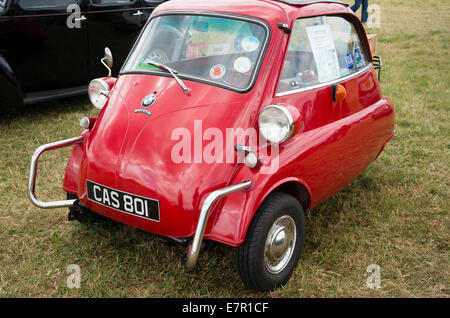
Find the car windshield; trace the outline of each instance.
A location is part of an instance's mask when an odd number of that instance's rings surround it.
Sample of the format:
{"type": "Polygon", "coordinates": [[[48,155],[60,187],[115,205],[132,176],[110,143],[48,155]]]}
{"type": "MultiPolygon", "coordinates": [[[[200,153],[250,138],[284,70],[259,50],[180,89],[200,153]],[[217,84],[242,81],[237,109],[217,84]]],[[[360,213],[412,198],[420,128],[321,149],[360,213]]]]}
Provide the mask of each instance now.
{"type": "Polygon", "coordinates": [[[146,27],[122,69],[122,73],[131,72],[165,72],[153,63],[163,64],[176,71],[179,76],[189,79],[209,82],[242,91],[250,88],[256,75],[268,37],[267,27],[263,23],[247,19],[213,16],[176,14],[178,15],[164,15],[153,18],[146,27]]]}

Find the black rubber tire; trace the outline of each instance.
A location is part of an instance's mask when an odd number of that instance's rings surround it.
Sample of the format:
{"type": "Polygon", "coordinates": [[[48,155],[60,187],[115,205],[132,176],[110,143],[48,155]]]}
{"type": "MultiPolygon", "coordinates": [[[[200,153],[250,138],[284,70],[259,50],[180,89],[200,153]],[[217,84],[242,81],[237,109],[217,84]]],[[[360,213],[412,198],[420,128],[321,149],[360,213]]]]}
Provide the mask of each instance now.
{"type": "Polygon", "coordinates": [[[256,213],[248,230],[246,238],[243,244],[236,249],[235,259],[238,272],[245,286],[250,289],[263,292],[272,291],[286,283],[289,279],[294,269],[297,265],[304,245],[305,235],[305,217],[303,208],[297,199],[288,194],[280,192],[273,192],[263,202],[256,213]],[[294,221],[296,228],[296,241],[293,253],[288,263],[281,272],[274,274],[268,271],[264,263],[264,253],[266,238],[273,223],[284,215],[289,215],[294,221]]]}

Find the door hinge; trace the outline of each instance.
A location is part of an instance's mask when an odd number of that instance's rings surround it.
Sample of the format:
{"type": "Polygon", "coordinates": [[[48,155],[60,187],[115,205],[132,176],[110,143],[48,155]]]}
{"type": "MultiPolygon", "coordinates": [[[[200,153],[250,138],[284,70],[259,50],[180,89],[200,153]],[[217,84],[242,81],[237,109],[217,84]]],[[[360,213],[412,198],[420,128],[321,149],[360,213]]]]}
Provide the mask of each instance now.
{"type": "Polygon", "coordinates": [[[290,34],[292,30],[291,29],[288,24],[284,23],[281,23],[281,22],[277,24],[278,28],[279,28],[285,32],[286,34],[290,34]]]}

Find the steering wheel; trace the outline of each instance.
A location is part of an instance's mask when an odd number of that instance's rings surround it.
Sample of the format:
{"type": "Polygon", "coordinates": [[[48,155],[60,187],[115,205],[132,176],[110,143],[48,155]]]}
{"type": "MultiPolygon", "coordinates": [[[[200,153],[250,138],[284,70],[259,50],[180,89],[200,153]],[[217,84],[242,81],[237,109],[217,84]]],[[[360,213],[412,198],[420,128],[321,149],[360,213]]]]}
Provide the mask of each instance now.
{"type": "Polygon", "coordinates": [[[168,63],[173,60],[177,53],[181,47],[183,42],[184,36],[178,29],[170,25],[163,25],[161,30],[158,31],[151,40],[151,42],[156,44],[148,54],[148,58],[155,62],[164,64],[168,63]]]}

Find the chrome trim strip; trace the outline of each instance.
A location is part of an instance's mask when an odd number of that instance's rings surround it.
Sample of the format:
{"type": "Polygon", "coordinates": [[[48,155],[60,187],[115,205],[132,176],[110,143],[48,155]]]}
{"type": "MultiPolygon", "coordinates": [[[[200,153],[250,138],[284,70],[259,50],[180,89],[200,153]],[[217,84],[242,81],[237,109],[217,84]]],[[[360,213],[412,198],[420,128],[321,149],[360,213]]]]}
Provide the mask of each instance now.
{"type": "Polygon", "coordinates": [[[56,201],[45,202],[38,200],[35,194],[35,188],[37,169],[38,160],[41,154],[47,151],[51,150],[70,146],[81,143],[83,139],[83,136],[76,137],[51,143],[43,145],[37,148],[33,154],[31,160],[30,173],[29,177],[28,190],[28,195],[32,203],[36,206],[40,208],[46,209],[66,207],[72,206],[76,200],[72,200],[56,201]]]}
{"type": "Polygon", "coordinates": [[[202,206],[194,238],[192,242],[189,247],[187,255],[186,264],[188,268],[192,268],[196,265],[202,242],[204,233],[209,215],[214,204],[221,198],[235,192],[249,188],[251,185],[251,181],[247,181],[240,183],[223,188],[215,191],[209,194],[205,200],[202,206]]]}
{"type": "Polygon", "coordinates": [[[278,93],[277,92],[276,97],[280,97],[298,93],[328,86],[339,83],[341,83],[344,81],[351,79],[360,75],[368,70],[372,67],[372,63],[369,63],[368,65],[359,71],[348,75],[329,82],[319,84],[298,89],[285,92],[278,93]]]}

